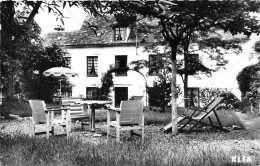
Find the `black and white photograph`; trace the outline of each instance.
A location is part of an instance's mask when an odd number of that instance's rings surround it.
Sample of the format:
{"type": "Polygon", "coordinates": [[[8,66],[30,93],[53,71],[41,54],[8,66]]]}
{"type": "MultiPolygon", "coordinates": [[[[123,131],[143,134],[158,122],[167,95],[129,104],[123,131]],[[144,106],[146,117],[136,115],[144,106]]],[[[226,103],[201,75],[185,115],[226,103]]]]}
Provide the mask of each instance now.
{"type": "Polygon", "coordinates": [[[53,1],[15,1],[5,0],[0,2],[1,13],[0,36],[1,45],[0,68],[0,166],[229,166],[260,166],[260,0],[117,0],[53,1]]]}

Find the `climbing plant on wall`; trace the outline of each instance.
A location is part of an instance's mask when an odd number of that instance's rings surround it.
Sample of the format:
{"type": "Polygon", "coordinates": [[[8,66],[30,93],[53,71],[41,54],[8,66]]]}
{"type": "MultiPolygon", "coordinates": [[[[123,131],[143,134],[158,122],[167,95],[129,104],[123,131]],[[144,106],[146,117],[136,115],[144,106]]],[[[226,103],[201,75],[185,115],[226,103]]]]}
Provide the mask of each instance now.
{"type": "Polygon", "coordinates": [[[103,100],[111,100],[110,95],[109,95],[111,91],[111,87],[112,88],[114,83],[113,81],[113,77],[112,73],[121,72],[125,72],[129,70],[129,68],[128,67],[124,68],[115,68],[112,64],[109,69],[109,70],[104,73],[103,74],[102,78],[101,79],[101,86],[98,90],[96,96],[94,96],[94,99],[103,100]]]}

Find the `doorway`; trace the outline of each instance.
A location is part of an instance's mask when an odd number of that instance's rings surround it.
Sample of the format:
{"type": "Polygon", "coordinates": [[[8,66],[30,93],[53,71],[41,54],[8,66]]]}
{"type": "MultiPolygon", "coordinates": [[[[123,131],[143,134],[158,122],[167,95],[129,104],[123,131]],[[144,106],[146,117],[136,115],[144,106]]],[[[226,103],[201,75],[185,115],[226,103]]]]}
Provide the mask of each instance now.
{"type": "Polygon", "coordinates": [[[118,107],[116,108],[120,107],[120,105],[121,101],[126,100],[128,100],[128,87],[115,87],[115,107],[118,107]]]}

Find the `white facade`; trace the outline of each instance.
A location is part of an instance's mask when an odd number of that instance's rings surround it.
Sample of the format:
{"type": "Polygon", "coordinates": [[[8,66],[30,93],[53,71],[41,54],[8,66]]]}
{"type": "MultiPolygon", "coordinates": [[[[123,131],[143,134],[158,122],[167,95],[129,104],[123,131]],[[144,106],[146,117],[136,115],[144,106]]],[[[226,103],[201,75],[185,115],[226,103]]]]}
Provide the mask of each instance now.
{"type": "MultiPolygon", "coordinates": [[[[211,77],[207,77],[202,75],[200,79],[195,78],[192,76],[189,77],[189,82],[188,87],[200,87],[221,88],[226,88],[232,91],[232,93],[236,95],[239,98],[241,98],[241,94],[238,88],[238,84],[236,78],[239,72],[244,68],[247,66],[257,63],[259,55],[256,55],[252,57],[253,47],[256,41],[260,40],[260,36],[253,34],[250,38],[250,40],[243,44],[242,45],[242,52],[239,54],[229,54],[225,56],[225,59],[229,61],[228,64],[218,71],[217,72],[213,72],[211,77]]],[[[208,56],[204,53],[198,52],[198,53],[202,59],[204,64],[210,68],[215,66],[213,65],[211,67],[211,61],[207,58],[208,56]]]]}
{"type": "MultiPolygon", "coordinates": [[[[71,56],[71,68],[80,75],[79,77],[69,78],[73,85],[72,92],[72,96],[86,96],[86,87],[100,87],[102,75],[108,70],[110,65],[115,65],[115,56],[123,55],[127,55],[127,65],[133,61],[144,59],[145,60],[149,60],[149,52],[143,52],[143,47],[136,48],[133,44],[132,46],[99,47],[89,48],[67,48],[67,49],[71,56]],[[98,56],[98,77],[87,77],[87,56],[98,56]]],[[[197,77],[189,76],[188,87],[201,88],[205,87],[214,88],[226,88],[230,90],[240,99],[240,93],[236,79],[237,74],[245,67],[258,61],[257,57],[249,58],[250,52],[252,52],[255,41],[259,40],[259,36],[253,35],[249,41],[243,45],[243,50],[241,54],[237,55],[227,55],[225,58],[230,61],[225,67],[225,68],[213,73],[211,77],[207,77],[203,75],[200,75],[201,80],[197,77]]],[[[147,86],[151,87],[156,76],[148,76],[148,69],[142,69],[141,71],[146,78],[146,80],[139,73],[132,71],[128,71],[127,76],[114,76],[114,86],[111,94],[111,98],[115,103],[115,87],[127,87],[128,91],[127,97],[128,99],[133,96],[143,96],[143,100],[146,100],[147,95],[145,92],[145,85],[147,80],[147,86]]],[[[199,55],[205,65],[210,68],[214,68],[214,66],[204,53],[198,52],[199,55]]],[[[177,84],[183,85],[180,76],[177,76],[177,84]]]]}
{"type": "MultiPolygon", "coordinates": [[[[80,75],[78,77],[70,78],[70,80],[73,85],[72,92],[72,96],[86,96],[86,87],[101,87],[101,79],[103,74],[109,69],[110,65],[115,65],[115,56],[126,55],[127,57],[127,64],[137,60],[143,59],[148,60],[148,53],[143,52],[143,47],[136,48],[135,46],[126,46],[122,47],[118,46],[117,47],[85,48],[77,48],[67,49],[71,56],[71,68],[80,75]],[[87,77],[87,56],[98,56],[98,77],[87,77]]],[[[142,96],[145,98],[146,94],[145,93],[145,88],[146,80],[148,85],[151,86],[153,82],[153,77],[149,77],[145,80],[142,75],[134,71],[128,71],[127,76],[117,76],[113,75],[114,86],[112,90],[111,97],[114,102],[114,94],[113,92],[115,87],[128,87],[128,99],[133,96],[142,96]]],[[[144,69],[140,71],[144,74],[143,75],[147,76],[148,69],[144,69]]]]}

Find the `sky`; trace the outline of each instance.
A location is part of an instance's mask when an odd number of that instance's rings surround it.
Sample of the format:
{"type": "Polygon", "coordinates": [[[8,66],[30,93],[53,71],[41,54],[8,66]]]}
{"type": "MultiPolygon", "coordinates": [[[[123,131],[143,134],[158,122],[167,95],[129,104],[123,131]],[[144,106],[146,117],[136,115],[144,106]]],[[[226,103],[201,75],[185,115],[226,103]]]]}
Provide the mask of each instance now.
{"type": "MultiPolygon", "coordinates": [[[[65,31],[68,31],[79,30],[87,14],[83,9],[75,7],[70,8],[68,7],[67,7],[63,10],[62,11],[65,17],[69,17],[63,19],[64,21],[64,25],[65,31]]],[[[39,25],[41,27],[42,31],[41,35],[43,35],[50,32],[55,32],[54,28],[58,26],[58,25],[62,25],[61,21],[56,21],[56,16],[55,16],[51,13],[49,13],[40,9],[39,14],[38,14],[35,16],[35,20],[39,25]]]]}
{"type": "MultiPolygon", "coordinates": [[[[66,7],[65,9],[61,10],[63,13],[65,17],[69,17],[68,18],[64,18],[64,25],[65,31],[68,31],[79,30],[87,14],[82,8],[72,7],[66,7]]],[[[42,36],[50,32],[55,32],[54,28],[58,26],[58,25],[62,25],[61,21],[57,21],[55,16],[53,14],[49,13],[46,11],[40,10],[39,13],[35,17],[36,22],[39,24],[42,30],[41,36],[42,34],[42,36]]],[[[258,13],[254,13],[251,15],[256,16],[260,19],[260,14],[258,13]]]]}

